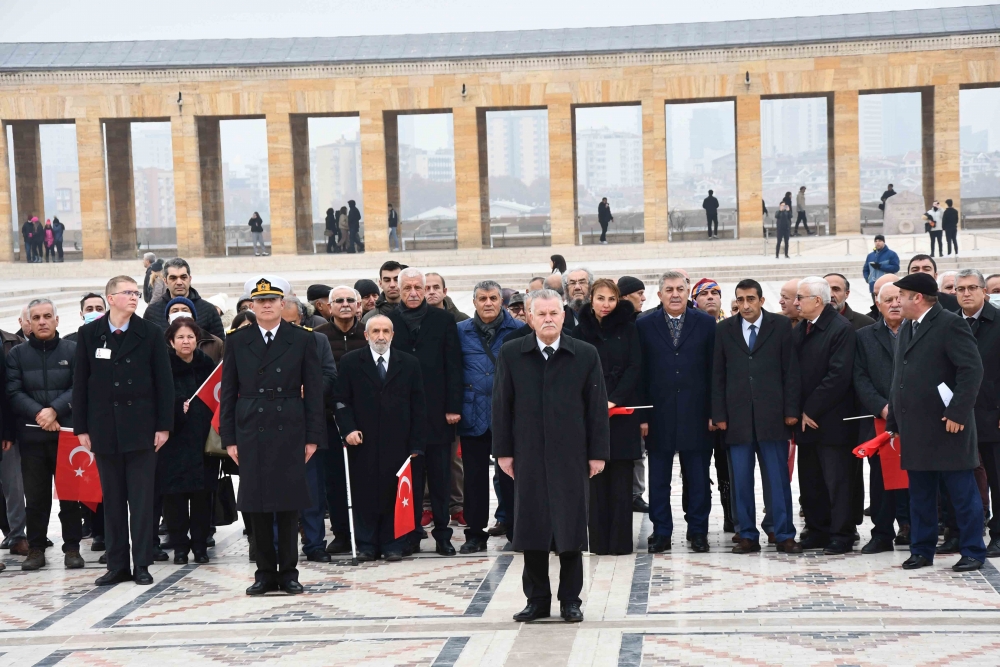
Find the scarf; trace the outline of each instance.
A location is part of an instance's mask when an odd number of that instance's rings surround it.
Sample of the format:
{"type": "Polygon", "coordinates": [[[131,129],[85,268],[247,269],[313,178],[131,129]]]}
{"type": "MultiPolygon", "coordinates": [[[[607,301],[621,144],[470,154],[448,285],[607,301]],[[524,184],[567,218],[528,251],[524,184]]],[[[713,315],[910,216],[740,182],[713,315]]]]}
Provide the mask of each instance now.
{"type": "Polygon", "coordinates": [[[422,321],[427,313],[429,307],[425,299],[417,308],[408,308],[402,304],[400,306],[400,314],[410,333],[414,337],[418,335],[422,321]]]}
{"type": "Polygon", "coordinates": [[[494,318],[491,322],[487,323],[482,320],[477,312],[473,317],[476,328],[483,336],[486,342],[487,346],[492,348],[493,343],[496,338],[500,327],[503,322],[503,316],[501,314],[494,318]]]}

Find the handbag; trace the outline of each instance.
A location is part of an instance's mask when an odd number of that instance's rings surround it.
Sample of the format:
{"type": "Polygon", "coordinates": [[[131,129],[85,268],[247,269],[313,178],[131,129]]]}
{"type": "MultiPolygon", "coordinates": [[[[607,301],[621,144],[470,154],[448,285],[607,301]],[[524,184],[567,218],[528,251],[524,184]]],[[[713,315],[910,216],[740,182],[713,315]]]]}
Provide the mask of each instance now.
{"type": "Polygon", "coordinates": [[[216,432],[214,428],[210,426],[204,449],[204,454],[210,456],[222,458],[229,458],[228,451],[223,447],[220,434],[216,432]]]}
{"type": "Polygon", "coordinates": [[[237,520],[238,516],[235,492],[231,475],[224,475],[219,478],[218,489],[215,495],[214,521],[216,526],[232,525],[237,520]]]}
{"type": "Polygon", "coordinates": [[[325,229],[324,232],[324,236],[329,237],[334,236],[334,231],[329,229],[325,229]]]}

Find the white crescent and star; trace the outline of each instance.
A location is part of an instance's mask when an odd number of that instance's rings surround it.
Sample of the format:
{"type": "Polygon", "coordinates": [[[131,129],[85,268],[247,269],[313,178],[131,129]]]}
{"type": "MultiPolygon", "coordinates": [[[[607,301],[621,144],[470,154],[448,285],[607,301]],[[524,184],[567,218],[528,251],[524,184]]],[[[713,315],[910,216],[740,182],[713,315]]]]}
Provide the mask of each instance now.
{"type": "MultiPolygon", "coordinates": [[[[402,495],[402,488],[404,483],[409,486],[412,493],[412,484],[407,476],[401,476],[399,483],[399,495],[402,495]]],[[[403,497],[402,502],[404,507],[408,506],[409,499],[407,497],[403,497]]]]}
{"type": "MultiPolygon", "coordinates": [[[[72,466],[74,455],[82,451],[87,454],[90,458],[90,462],[88,466],[93,464],[95,460],[94,454],[84,446],[81,445],[74,448],[70,451],[68,459],[72,466]]],[[[82,471],[78,471],[76,476],[82,476],[82,471]]]]}
{"type": "Polygon", "coordinates": [[[213,397],[216,402],[220,402],[221,381],[215,385],[213,392],[213,397]]]}

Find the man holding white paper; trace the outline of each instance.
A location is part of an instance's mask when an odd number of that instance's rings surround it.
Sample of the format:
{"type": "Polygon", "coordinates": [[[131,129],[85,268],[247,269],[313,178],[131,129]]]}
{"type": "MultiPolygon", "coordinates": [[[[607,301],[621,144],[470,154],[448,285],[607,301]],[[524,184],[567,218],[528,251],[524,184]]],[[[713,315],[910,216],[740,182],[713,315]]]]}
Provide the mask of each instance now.
{"type": "Polygon", "coordinates": [[[956,315],[946,311],[937,302],[938,283],[928,274],[913,273],[894,283],[899,289],[904,320],[898,337],[886,429],[901,435],[901,465],[909,474],[911,517],[911,557],[903,563],[903,569],[917,569],[933,564],[937,539],[937,500],[939,483],[943,481],[952,499],[958,524],[961,558],[951,569],[960,572],[981,569],[987,551],[982,538],[982,505],[973,472],[978,464],[977,431],[973,412],[983,375],[983,366],[972,330],[956,315]]]}

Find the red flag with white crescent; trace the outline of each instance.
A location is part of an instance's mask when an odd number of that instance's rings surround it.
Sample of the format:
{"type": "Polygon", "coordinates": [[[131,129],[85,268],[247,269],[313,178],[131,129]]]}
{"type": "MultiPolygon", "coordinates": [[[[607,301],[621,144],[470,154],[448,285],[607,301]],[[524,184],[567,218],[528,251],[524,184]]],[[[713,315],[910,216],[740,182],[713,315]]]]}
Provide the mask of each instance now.
{"type": "Polygon", "coordinates": [[[397,491],[394,520],[394,535],[397,539],[415,530],[415,514],[413,504],[413,494],[411,460],[409,456],[397,475],[397,491]]]}
{"type": "Polygon", "coordinates": [[[103,501],[102,489],[94,455],[86,448],[82,446],[79,440],[71,431],[64,430],[59,433],[55,479],[56,496],[61,500],[81,502],[95,512],[97,505],[103,501]]]}
{"type": "Polygon", "coordinates": [[[217,410],[221,401],[220,397],[222,374],[222,362],[220,362],[195,395],[213,412],[217,410]]]}

